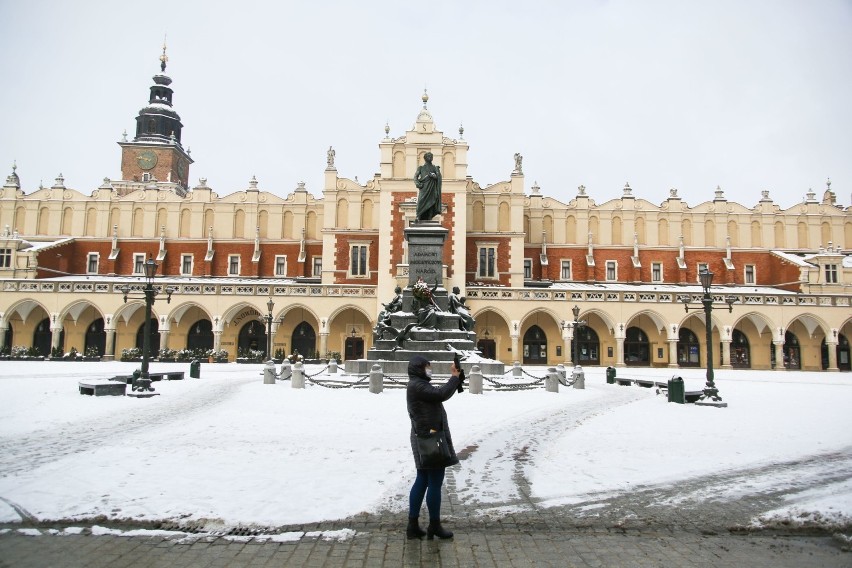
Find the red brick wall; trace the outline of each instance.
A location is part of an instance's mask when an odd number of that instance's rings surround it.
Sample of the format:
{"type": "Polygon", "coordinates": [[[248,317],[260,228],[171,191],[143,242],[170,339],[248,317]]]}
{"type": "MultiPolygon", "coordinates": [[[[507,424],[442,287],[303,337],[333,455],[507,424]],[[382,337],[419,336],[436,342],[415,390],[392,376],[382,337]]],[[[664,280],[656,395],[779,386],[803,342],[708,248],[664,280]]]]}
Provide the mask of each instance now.
{"type": "Polygon", "coordinates": [[[367,233],[361,232],[353,234],[337,234],[335,241],[335,283],[342,284],[376,284],[378,279],[378,244],[379,238],[378,233],[367,233]],[[364,243],[369,240],[368,251],[368,261],[369,277],[349,278],[350,262],[350,247],[352,242],[364,243]]]}
{"type": "MultiPolygon", "coordinates": [[[[471,237],[467,238],[466,247],[466,280],[468,283],[475,282],[505,286],[509,286],[511,279],[509,272],[512,261],[510,251],[510,245],[511,239],[508,237],[499,237],[495,235],[489,235],[481,237],[471,237]],[[497,247],[497,264],[496,268],[498,275],[497,279],[480,279],[477,272],[479,253],[477,246],[477,241],[492,243],[496,243],[497,247]]],[[[523,259],[517,259],[519,268],[523,267],[523,259]]]]}

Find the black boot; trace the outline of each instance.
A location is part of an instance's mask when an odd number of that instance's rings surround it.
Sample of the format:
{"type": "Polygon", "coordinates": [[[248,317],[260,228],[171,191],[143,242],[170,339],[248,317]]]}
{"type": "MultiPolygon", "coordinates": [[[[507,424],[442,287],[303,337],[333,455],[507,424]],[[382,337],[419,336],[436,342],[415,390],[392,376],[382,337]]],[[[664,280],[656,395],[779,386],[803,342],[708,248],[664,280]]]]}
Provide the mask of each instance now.
{"type": "Polygon", "coordinates": [[[428,539],[432,539],[436,536],[440,539],[449,539],[453,537],[453,532],[446,530],[442,528],[440,520],[430,520],[430,524],[428,525],[426,534],[428,539]]]}
{"type": "Polygon", "coordinates": [[[417,517],[409,517],[406,531],[406,535],[408,539],[422,538],[427,533],[419,527],[419,521],[417,517]]]}

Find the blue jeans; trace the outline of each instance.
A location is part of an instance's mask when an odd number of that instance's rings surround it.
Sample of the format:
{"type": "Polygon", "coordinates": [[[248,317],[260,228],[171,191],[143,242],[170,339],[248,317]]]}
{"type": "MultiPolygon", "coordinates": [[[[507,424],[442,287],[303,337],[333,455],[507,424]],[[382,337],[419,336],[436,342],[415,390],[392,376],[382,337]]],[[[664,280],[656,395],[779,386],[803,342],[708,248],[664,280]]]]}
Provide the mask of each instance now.
{"type": "Polygon", "coordinates": [[[409,517],[415,518],[419,516],[420,510],[425,496],[430,521],[440,521],[441,489],[445,473],[444,467],[438,469],[418,469],[416,478],[411,489],[409,499],[409,517]]]}

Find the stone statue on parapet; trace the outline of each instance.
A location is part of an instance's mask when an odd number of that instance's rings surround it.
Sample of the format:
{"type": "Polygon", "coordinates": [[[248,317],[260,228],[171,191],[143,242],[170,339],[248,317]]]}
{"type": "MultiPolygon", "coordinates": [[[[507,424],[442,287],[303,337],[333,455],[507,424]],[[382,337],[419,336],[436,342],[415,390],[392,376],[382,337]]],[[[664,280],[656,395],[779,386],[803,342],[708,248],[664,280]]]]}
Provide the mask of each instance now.
{"type": "Polygon", "coordinates": [[[418,190],[418,197],[416,211],[416,221],[429,221],[441,213],[441,194],[442,178],[439,166],[432,165],[433,155],[430,151],[424,155],[424,163],[417,168],[414,178],[415,184],[418,190]]]}
{"type": "Polygon", "coordinates": [[[460,296],[460,290],[458,286],[454,286],[451,293],[448,296],[448,308],[450,312],[460,316],[459,323],[459,329],[463,331],[472,331],[475,324],[475,320],[471,315],[465,303],[465,298],[460,296]]]}
{"type": "Polygon", "coordinates": [[[327,169],[335,169],[335,157],[336,153],[334,149],[330,146],[327,152],[327,169]]]}
{"type": "Polygon", "coordinates": [[[515,153],[514,155],[515,167],[514,171],[519,174],[523,174],[522,167],[523,156],[519,153],[515,153]]]}
{"type": "Polygon", "coordinates": [[[399,285],[394,288],[395,297],[387,304],[381,304],[384,308],[378,315],[377,321],[390,326],[390,315],[399,311],[402,306],[402,291],[399,285]]]}

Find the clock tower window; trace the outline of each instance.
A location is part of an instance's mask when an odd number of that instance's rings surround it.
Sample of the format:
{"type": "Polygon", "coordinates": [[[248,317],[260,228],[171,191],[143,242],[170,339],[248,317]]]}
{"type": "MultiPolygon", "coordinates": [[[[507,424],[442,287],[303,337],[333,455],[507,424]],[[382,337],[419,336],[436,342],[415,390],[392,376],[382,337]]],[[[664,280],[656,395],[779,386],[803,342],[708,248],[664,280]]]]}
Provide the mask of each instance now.
{"type": "Polygon", "coordinates": [[[155,133],[156,131],[156,123],[155,119],[149,119],[148,124],[148,132],[151,133],[155,133]]]}

